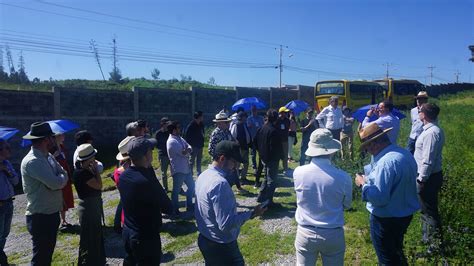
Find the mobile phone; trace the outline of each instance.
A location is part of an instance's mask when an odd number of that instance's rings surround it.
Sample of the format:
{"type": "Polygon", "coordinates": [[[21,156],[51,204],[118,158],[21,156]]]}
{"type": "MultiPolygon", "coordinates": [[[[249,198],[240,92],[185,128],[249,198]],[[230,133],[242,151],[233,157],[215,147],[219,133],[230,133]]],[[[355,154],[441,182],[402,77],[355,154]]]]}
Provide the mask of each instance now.
{"type": "Polygon", "coordinates": [[[260,206],[262,209],[267,207],[269,205],[270,201],[269,199],[267,200],[266,200],[260,204],[260,206]]]}

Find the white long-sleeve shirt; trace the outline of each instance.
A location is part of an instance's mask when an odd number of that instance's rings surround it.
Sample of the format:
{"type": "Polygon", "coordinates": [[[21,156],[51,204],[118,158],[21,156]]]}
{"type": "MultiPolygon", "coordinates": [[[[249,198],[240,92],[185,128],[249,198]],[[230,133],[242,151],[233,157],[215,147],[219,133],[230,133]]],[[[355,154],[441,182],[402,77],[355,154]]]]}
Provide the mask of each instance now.
{"type": "Polygon", "coordinates": [[[329,159],[316,157],[312,159],[311,163],[307,165],[297,167],[294,172],[293,176],[297,202],[297,208],[295,216],[298,225],[328,228],[336,228],[344,226],[344,217],[343,210],[351,207],[352,198],[352,178],[345,172],[332,165],[329,159]]]}
{"type": "Polygon", "coordinates": [[[337,107],[335,108],[334,108],[330,105],[326,107],[317,115],[316,119],[324,122],[321,124],[326,128],[332,130],[342,129],[344,125],[343,115],[341,109],[337,107]]]}
{"type": "Polygon", "coordinates": [[[417,164],[418,170],[418,180],[422,181],[426,181],[431,174],[439,172],[442,170],[442,150],[444,143],[445,139],[443,130],[433,123],[429,123],[423,126],[423,131],[418,137],[415,145],[415,149],[414,156],[417,164]]]}
{"type": "Polygon", "coordinates": [[[414,140],[416,140],[423,130],[423,123],[419,118],[419,107],[417,106],[413,108],[412,108],[410,112],[411,118],[411,123],[412,125],[409,137],[414,140]]]}

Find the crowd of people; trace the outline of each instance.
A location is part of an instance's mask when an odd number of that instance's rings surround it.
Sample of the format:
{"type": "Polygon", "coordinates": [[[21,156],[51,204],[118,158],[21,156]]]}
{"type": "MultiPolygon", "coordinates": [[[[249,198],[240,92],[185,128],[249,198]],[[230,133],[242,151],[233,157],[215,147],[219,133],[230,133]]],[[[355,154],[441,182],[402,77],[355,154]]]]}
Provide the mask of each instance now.
{"type": "MultiPolygon", "coordinates": [[[[253,105],[249,116],[242,108],[232,115],[222,111],[215,115],[215,127],[209,138],[208,152],[213,162],[203,172],[201,168],[205,138],[203,113],[198,110],[183,131],[179,122],[163,117],[160,121],[160,127],[152,138],[147,121],[139,120],[126,125],[126,136],[118,145],[117,164],[113,178],[120,194],[120,201],[115,212],[114,231],[121,233],[126,253],[124,265],[159,265],[162,256],[160,234],[163,216],[173,219],[182,218],[187,214],[194,215],[199,233],[197,243],[207,265],[245,265],[237,241],[241,226],[248,220],[261,215],[268,209],[280,207],[274,198],[281,160],[284,173],[293,178],[297,206],[295,218],[298,225],[295,242],[297,265],[314,265],[320,255],[324,265],[343,265],[345,249],[344,228],[344,209],[351,208],[353,181],[349,174],[333,165],[332,160],[335,155],[347,161],[353,159],[353,119],[349,107],[339,108],[337,97],[331,97],[328,106],[316,115],[313,109],[306,110],[299,124],[294,113],[285,107],[267,110],[263,118],[253,105]],[[248,175],[250,165],[255,176],[254,186],[259,189],[256,206],[251,210],[240,212],[231,186],[235,185],[240,193],[246,193],[241,184],[249,184],[248,175]],[[294,162],[293,146],[298,142],[296,131],[301,131],[301,153],[298,167],[291,173],[287,162],[294,162]],[[158,149],[159,179],[152,166],[154,147],[158,149]],[[186,195],[185,214],[180,211],[179,194],[186,195]],[[169,195],[168,167],[172,178],[171,200],[169,195]]],[[[421,208],[423,229],[423,241],[429,244],[429,252],[433,251],[436,241],[442,241],[441,224],[438,208],[438,195],[443,181],[441,153],[444,142],[444,131],[436,124],[440,108],[429,102],[427,92],[421,92],[416,96],[417,106],[411,110],[412,127],[406,150],[396,145],[401,122],[392,114],[393,104],[387,100],[369,110],[357,131],[360,138],[360,152],[371,155],[371,162],[353,178],[370,213],[370,236],[380,264],[406,264],[403,248],[403,239],[414,213],[421,208]],[[374,122],[369,119],[374,115],[378,116],[374,122]]],[[[50,265],[59,228],[70,227],[64,212],[74,207],[72,183],[77,191],[78,203],[77,210],[81,229],[78,259],[79,265],[104,265],[106,261],[103,230],[102,179],[103,164],[95,158],[98,152],[93,145],[93,136],[86,130],[77,132],[75,136],[77,147],[73,156],[73,167],[68,166],[63,134],[54,133],[47,122],[32,123],[30,133],[22,137],[32,141],[31,151],[21,161],[22,186],[27,198],[26,224],[33,243],[31,265],[50,265]]],[[[8,142],[0,139],[0,265],[8,265],[7,257],[3,250],[10,228],[13,211],[13,187],[19,183],[19,176],[8,160],[11,152],[8,142]]]]}

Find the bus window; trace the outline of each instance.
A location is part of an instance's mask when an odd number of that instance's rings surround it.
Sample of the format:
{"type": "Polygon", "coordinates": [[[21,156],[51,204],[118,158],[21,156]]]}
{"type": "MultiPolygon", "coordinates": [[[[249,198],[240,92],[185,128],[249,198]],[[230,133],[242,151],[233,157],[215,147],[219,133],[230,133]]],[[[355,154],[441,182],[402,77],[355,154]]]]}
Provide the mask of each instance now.
{"type": "Polygon", "coordinates": [[[344,95],[344,86],[342,82],[338,83],[321,83],[317,85],[318,91],[318,95],[331,94],[344,95]]]}
{"type": "Polygon", "coordinates": [[[374,86],[363,84],[350,84],[350,96],[352,100],[367,100],[372,98],[372,87],[374,86]]]}
{"type": "Polygon", "coordinates": [[[420,87],[419,84],[415,83],[395,83],[393,84],[394,88],[394,94],[399,95],[416,95],[420,87]]]}

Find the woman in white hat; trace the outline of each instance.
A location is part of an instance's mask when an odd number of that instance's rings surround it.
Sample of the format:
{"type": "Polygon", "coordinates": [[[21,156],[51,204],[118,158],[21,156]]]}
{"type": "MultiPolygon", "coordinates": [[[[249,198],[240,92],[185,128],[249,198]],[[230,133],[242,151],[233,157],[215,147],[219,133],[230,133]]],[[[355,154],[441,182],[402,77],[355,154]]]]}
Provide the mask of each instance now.
{"type": "Polygon", "coordinates": [[[79,199],[78,209],[79,221],[81,226],[78,265],[105,265],[106,261],[104,243],[101,220],[103,212],[101,195],[102,185],[102,181],[100,175],[97,170],[97,164],[95,157],[97,152],[91,144],[83,144],[78,147],[78,168],[74,171],[73,180],[79,199]]]}
{"type": "MultiPolygon", "coordinates": [[[[113,178],[116,185],[118,188],[119,179],[121,174],[131,165],[131,161],[128,154],[128,145],[130,141],[136,137],[132,136],[128,136],[120,142],[118,146],[119,151],[115,158],[119,161],[118,165],[115,169],[113,174],[113,178]]],[[[123,214],[121,201],[119,201],[116,210],[114,220],[114,231],[121,234],[124,216],[123,214]]]]}

